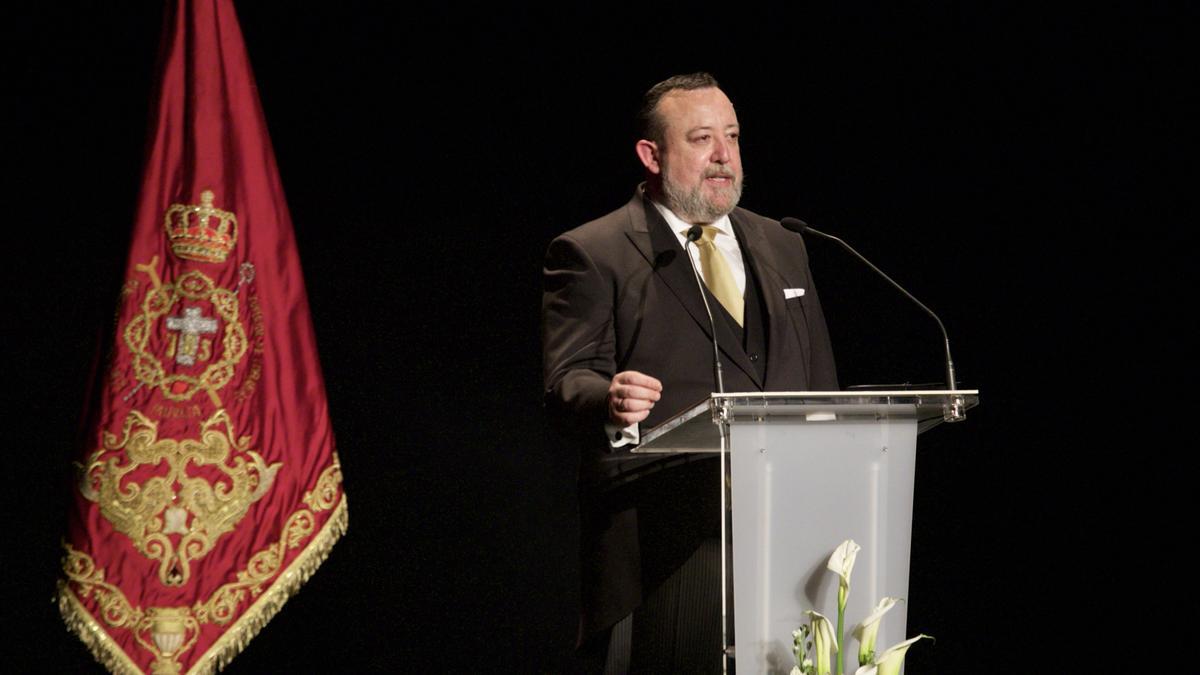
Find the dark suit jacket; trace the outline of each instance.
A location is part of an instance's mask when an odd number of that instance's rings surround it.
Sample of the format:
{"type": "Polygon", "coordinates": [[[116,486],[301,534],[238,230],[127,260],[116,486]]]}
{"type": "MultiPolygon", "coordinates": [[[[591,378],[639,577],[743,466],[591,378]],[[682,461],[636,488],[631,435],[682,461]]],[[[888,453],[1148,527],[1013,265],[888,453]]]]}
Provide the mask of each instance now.
{"type": "MultiPolygon", "coordinates": [[[[581,640],[625,617],[719,525],[719,479],[714,461],[694,462],[630,482],[614,481],[604,431],[607,389],[615,372],[638,370],[663,381],[662,397],[641,427],[644,432],[705,398],[714,390],[710,325],[688,259],[669,227],[640,188],[625,207],[561,235],[550,244],[545,262],[542,328],[546,406],[561,435],[581,450],[580,484],[583,609],[581,640]]],[[[832,350],[801,237],[782,228],[779,223],[737,207],[730,216],[750,273],[757,278],[765,309],[766,354],[748,354],[727,322],[716,322],[727,391],[837,390],[832,350]],[[784,289],[804,289],[804,295],[785,300],[784,289]],[[752,360],[767,359],[763,378],[752,360]]]]}

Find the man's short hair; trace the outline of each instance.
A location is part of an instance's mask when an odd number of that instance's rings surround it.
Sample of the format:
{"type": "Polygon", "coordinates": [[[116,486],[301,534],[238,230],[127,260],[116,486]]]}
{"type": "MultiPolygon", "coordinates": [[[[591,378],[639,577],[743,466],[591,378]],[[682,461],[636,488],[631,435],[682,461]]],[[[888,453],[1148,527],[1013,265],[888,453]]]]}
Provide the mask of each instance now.
{"type": "Polygon", "coordinates": [[[666,123],[656,108],[664,96],[675,90],[695,90],[709,88],[720,88],[717,80],[708,72],[698,72],[690,74],[674,76],[651,87],[644,95],[642,105],[636,118],[636,130],[639,139],[647,139],[661,146],[665,143],[666,123]]]}

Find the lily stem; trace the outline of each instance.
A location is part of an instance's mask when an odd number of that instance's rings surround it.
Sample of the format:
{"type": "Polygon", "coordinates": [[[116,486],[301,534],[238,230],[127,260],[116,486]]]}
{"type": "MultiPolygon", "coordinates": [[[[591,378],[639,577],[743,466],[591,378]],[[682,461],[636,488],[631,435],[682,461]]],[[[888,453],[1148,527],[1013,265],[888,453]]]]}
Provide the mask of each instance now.
{"type": "Polygon", "coordinates": [[[835,640],[836,648],[835,673],[838,675],[844,675],[844,651],[842,648],[844,629],[844,618],[848,592],[848,589],[845,584],[839,584],[838,601],[837,631],[835,640]]]}

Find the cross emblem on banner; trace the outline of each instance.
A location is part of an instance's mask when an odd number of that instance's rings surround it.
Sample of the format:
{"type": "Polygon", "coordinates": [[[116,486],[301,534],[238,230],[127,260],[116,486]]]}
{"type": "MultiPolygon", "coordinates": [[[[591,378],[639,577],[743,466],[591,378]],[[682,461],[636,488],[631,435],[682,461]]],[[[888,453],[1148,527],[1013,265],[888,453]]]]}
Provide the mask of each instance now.
{"type": "Polygon", "coordinates": [[[178,364],[190,366],[194,365],[199,343],[199,335],[204,334],[214,334],[217,329],[217,321],[212,318],[202,317],[200,307],[191,307],[184,310],[182,317],[168,317],[166,323],[167,329],[181,332],[181,338],[176,353],[175,359],[178,364]]]}

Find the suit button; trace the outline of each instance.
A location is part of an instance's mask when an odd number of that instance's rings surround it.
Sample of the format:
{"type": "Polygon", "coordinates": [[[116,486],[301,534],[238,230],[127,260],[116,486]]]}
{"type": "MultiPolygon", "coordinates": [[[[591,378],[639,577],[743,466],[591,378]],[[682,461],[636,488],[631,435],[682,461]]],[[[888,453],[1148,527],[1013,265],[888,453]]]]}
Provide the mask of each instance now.
{"type": "Polygon", "coordinates": [[[749,360],[752,362],[757,362],[758,358],[759,360],[759,355],[756,353],[751,353],[749,356],[749,360]]]}

